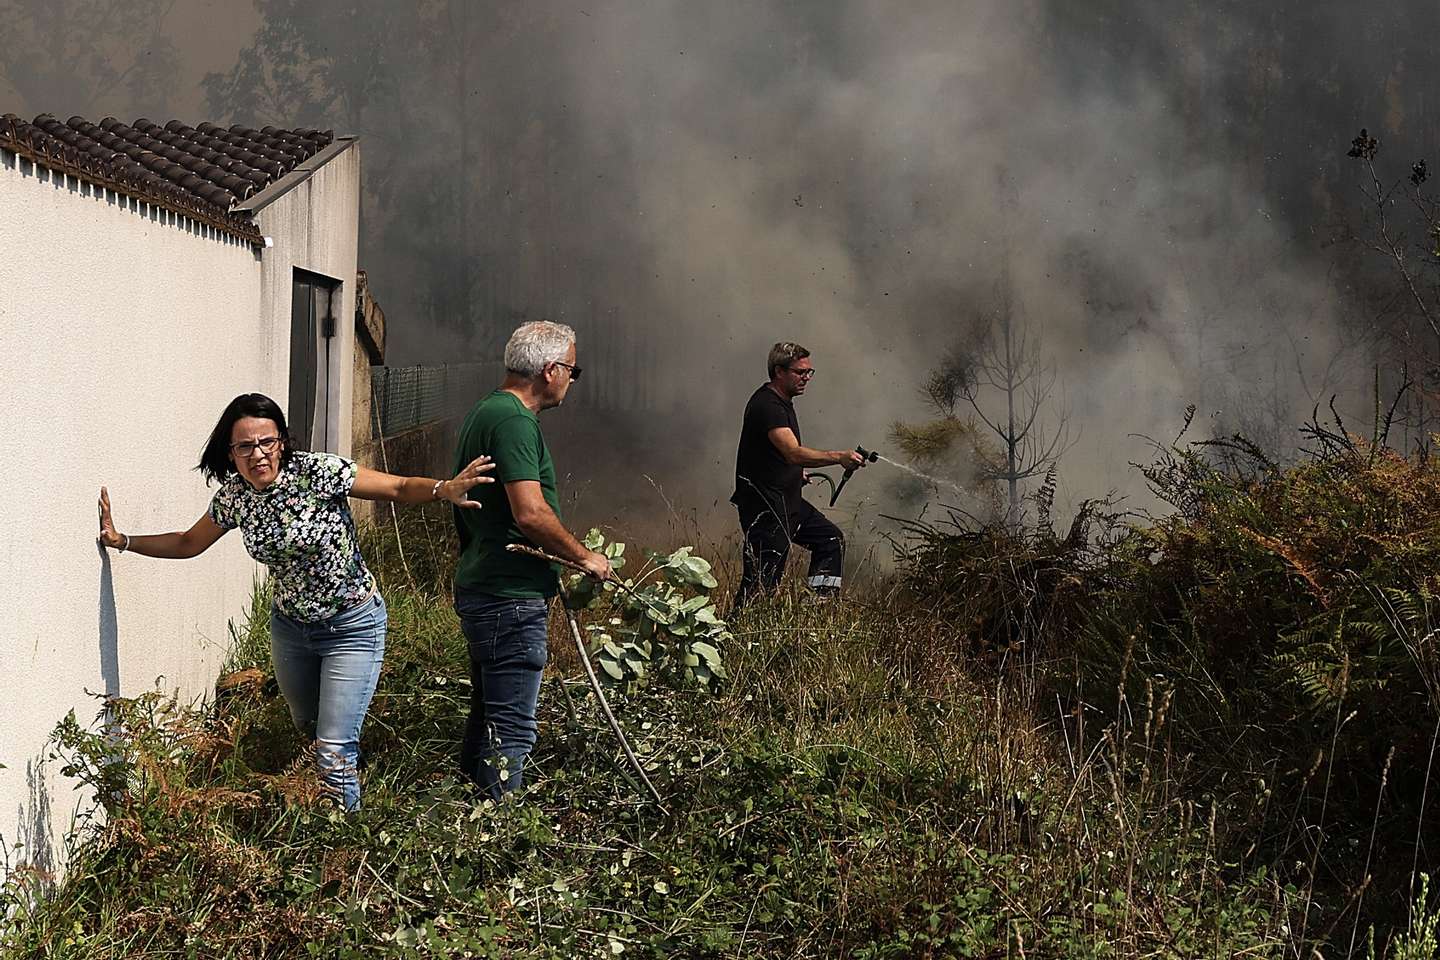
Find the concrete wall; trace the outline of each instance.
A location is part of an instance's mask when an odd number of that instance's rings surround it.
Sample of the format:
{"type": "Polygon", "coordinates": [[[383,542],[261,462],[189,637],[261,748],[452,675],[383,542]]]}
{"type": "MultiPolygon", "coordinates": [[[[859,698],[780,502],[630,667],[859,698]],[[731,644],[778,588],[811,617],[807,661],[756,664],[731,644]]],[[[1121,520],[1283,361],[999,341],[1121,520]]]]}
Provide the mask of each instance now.
{"type": "Polygon", "coordinates": [[[0,463],[0,659],[7,667],[0,689],[0,845],[21,844],[20,854],[0,855],[0,874],[22,862],[56,874],[63,866],[63,839],[82,796],[41,757],[50,732],[69,709],[88,722],[101,706],[88,692],[130,696],[156,687],[188,699],[206,696],[228,652],[229,623],[244,616],[260,568],[248,559],[239,536],[229,534],[199,559],[177,562],[105,553],[95,544],[97,488],[108,485],[119,531],[148,534],[186,528],[204,513],[213,492],[192,468],[224,405],[237,394],[258,390],[284,402],[288,398],[292,277],[295,267],[336,279],[336,335],[326,345],[330,450],[350,453],[360,160],[353,141],[341,141],[265,192],[254,219],[273,245],[262,251],[179,216],[60,176],[0,149],[0,463]]]}
{"type": "Polygon", "coordinates": [[[134,695],[158,685],[188,698],[208,691],[227,652],[227,621],[245,610],[257,572],[237,536],[228,536],[197,560],[180,563],[104,553],[96,544],[98,487],[108,485],[118,528],[127,533],[158,532],[187,527],[205,512],[212,492],[192,468],[220,412],[233,395],[248,390],[284,391],[288,345],[261,308],[262,257],[253,247],[173,214],[55,174],[0,149],[0,463],[0,664],[0,833],[6,846],[21,841],[23,858],[43,869],[58,868],[62,840],[80,796],[40,755],[53,726],[71,709],[85,722],[100,710],[92,693],[134,695]]]}
{"type": "MultiPolygon", "coordinates": [[[[400,475],[421,476],[441,478],[453,475],[455,450],[459,421],[438,418],[386,437],[377,439],[376,457],[389,467],[387,472],[400,475]]],[[[383,511],[383,517],[389,518],[388,508],[383,511]]]]}
{"type": "MultiPolygon", "coordinates": [[[[358,270],[354,317],[356,344],[353,356],[352,405],[352,456],[359,463],[372,469],[383,470],[382,461],[377,444],[373,410],[372,368],[384,363],[385,319],[383,310],[371,295],[364,270],[358,270]]],[[[351,499],[352,513],[358,522],[373,523],[381,514],[383,505],[377,502],[351,499]]]]}

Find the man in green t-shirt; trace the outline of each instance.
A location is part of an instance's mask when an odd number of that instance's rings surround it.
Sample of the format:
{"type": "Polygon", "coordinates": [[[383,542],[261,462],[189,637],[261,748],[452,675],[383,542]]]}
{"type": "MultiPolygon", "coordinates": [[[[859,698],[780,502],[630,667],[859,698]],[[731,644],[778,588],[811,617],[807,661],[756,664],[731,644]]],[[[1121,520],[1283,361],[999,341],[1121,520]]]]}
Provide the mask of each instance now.
{"type": "Polygon", "coordinates": [[[613,575],[607,557],[586,548],[561,524],[554,466],[539,426],[537,413],[560,405],[573,382],[579,379],[574,331],[567,325],[535,320],[518,327],[505,347],[506,378],[500,387],[477,403],[466,417],[459,434],[456,456],[467,465],[483,450],[495,460],[495,483],[475,488],[471,495],[483,508],[453,511],[461,550],[455,578],[455,604],[468,645],[472,683],[469,714],[460,758],[465,773],[496,798],[523,785],[523,765],[537,737],[535,715],[542,672],[547,660],[548,603],[557,590],[557,571],[544,561],[504,550],[509,543],[526,543],[583,566],[593,576],[604,580],[613,575]]]}

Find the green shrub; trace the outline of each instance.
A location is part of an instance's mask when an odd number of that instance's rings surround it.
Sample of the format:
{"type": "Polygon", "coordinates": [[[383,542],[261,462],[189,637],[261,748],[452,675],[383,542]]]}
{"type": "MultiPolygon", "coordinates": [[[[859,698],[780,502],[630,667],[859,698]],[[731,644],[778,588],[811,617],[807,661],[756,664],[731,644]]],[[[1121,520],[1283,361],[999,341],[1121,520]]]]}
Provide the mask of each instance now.
{"type": "MultiPolygon", "coordinates": [[[[1316,431],[1323,443],[1300,463],[1283,467],[1242,439],[1163,449],[1144,475],[1171,513],[1152,519],[1107,516],[1103,507],[1086,508],[1063,539],[1050,526],[1043,496],[1036,529],[1015,531],[953,517],[953,528],[914,527],[903,567],[903,585],[916,600],[955,625],[954,657],[1003,651],[1003,663],[1035,665],[1033,675],[1065,704],[1072,737],[1096,722],[1123,740],[1141,730],[1146,703],[1167,699],[1169,771],[1179,792],[1218,805],[1220,843],[1237,862],[1270,864],[1311,902],[1296,934],[1302,942],[1349,936],[1335,925],[1346,912],[1376,921],[1383,932],[1397,927],[1417,840],[1439,827],[1427,786],[1440,723],[1440,666],[1434,610],[1440,579],[1440,468],[1435,458],[1408,460],[1389,451],[1316,431]]],[[[1142,774],[1117,761],[1119,774],[1136,783],[1142,774]]]]}

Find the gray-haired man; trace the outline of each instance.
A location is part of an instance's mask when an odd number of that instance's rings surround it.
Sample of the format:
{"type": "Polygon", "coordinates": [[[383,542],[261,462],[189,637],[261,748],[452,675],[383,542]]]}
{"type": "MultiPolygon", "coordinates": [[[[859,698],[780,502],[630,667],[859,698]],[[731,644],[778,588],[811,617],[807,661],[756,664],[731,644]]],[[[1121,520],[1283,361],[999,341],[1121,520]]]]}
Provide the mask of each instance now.
{"type": "Polygon", "coordinates": [[[474,492],[483,509],[453,511],[461,550],[455,578],[455,605],[468,643],[472,683],[470,711],[461,754],[463,771],[496,798],[523,785],[523,765],[536,740],[535,715],[541,677],[547,658],[548,601],[557,591],[556,573],[548,563],[504,550],[508,543],[526,543],[573,562],[602,580],[612,575],[608,559],[580,544],[560,521],[554,466],[535,415],[562,403],[571,384],[579,378],[574,330],[545,320],[521,324],[505,347],[506,377],[502,385],[471,408],[460,430],[457,454],[467,464],[477,455],[465,451],[483,450],[496,460],[495,482],[474,492]]]}

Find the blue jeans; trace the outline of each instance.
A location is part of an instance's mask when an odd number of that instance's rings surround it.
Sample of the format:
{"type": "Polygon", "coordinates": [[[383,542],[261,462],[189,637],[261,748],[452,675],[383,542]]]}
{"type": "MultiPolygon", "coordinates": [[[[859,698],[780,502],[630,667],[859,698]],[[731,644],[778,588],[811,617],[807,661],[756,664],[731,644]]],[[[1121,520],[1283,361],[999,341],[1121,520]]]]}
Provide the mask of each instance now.
{"type": "Polygon", "coordinates": [[[276,678],[297,729],[315,742],[316,763],[322,780],[350,813],[361,806],[358,772],[360,731],[377,683],[384,652],[387,623],[387,607],[378,592],[366,600],[327,619],[313,622],[298,621],[272,608],[271,621],[272,657],[276,678]]]}
{"type": "Polygon", "coordinates": [[[537,739],[536,709],[543,671],[548,657],[547,636],[548,600],[506,598],[457,588],[454,603],[468,646],[471,680],[470,710],[461,751],[461,765],[464,773],[496,799],[523,786],[523,766],[537,739]]]}

